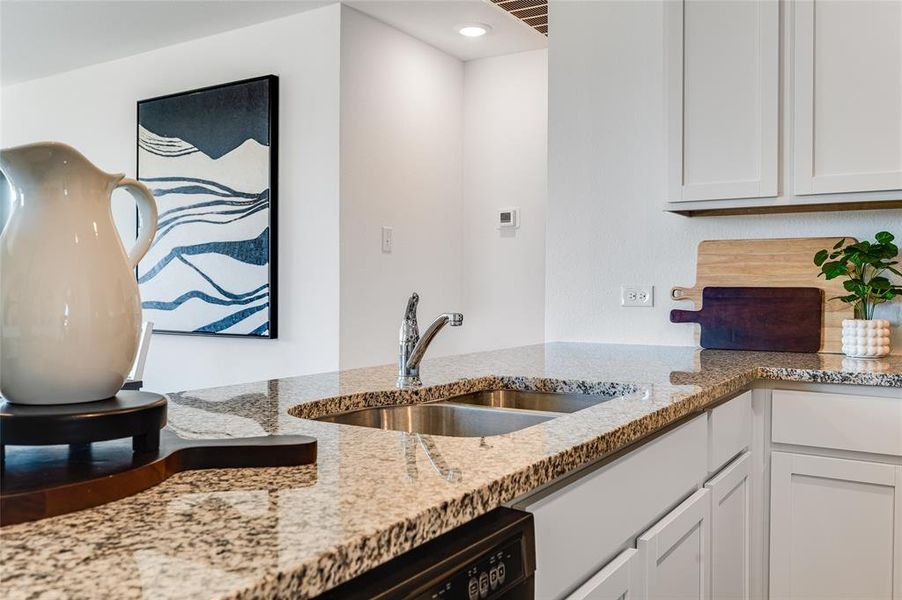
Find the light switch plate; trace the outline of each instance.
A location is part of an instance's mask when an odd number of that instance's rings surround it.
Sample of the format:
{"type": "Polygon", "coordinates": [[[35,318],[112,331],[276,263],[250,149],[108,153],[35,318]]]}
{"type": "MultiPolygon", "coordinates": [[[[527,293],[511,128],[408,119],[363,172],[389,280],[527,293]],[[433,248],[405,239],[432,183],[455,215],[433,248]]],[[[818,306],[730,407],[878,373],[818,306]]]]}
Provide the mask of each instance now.
{"type": "Polygon", "coordinates": [[[383,253],[392,253],[392,241],[393,231],[391,227],[384,226],[382,227],[381,248],[383,253]]]}

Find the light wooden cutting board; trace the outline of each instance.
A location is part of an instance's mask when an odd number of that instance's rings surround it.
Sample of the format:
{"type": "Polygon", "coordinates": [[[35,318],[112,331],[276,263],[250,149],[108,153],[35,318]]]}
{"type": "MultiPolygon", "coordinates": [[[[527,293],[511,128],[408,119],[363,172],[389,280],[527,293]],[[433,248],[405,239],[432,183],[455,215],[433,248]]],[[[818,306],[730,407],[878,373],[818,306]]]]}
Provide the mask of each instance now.
{"type": "MultiPolygon", "coordinates": [[[[846,294],[841,279],[827,280],[817,276],[819,271],[812,261],[815,253],[822,249],[831,249],[840,238],[795,238],[752,240],[707,240],[700,242],[698,248],[696,284],[691,288],[673,287],[670,296],[675,300],[690,300],[700,310],[703,287],[716,286],[744,287],[757,286],[794,287],[816,287],[824,290],[824,307],[821,352],[832,353],[841,353],[842,320],[853,318],[852,306],[829,298],[846,294]]],[[[851,242],[855,242],[854,238],[847,238],[851,242]]]]}

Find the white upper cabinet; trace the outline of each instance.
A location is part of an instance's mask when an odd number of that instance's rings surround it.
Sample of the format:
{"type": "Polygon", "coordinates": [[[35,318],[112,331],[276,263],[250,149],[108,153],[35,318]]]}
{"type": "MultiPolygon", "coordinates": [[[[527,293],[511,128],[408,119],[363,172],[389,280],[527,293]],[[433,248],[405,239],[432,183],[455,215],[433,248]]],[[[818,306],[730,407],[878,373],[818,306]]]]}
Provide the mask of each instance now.
{"type": "Polygon", "coordinates": [[[793,11],[792,64],[793,90],[794,192],[800,195],[902,189],[902,2],[895,0],[799,0],[786,4],[793,11]]]}
{"type": "Polygon", "coordinates": [[[664,0],[664,51],[665,139],[667,160],[665,210],[687,215],[730,214],[902,207],[902,0],[664,0]]]}
{"type": "Polygon", "coordinates": [[[775,196],[778,194],[779,10],[777,0],[674,0],[665,3],[665,30],[669,201],[674,202],[775,196]]]}

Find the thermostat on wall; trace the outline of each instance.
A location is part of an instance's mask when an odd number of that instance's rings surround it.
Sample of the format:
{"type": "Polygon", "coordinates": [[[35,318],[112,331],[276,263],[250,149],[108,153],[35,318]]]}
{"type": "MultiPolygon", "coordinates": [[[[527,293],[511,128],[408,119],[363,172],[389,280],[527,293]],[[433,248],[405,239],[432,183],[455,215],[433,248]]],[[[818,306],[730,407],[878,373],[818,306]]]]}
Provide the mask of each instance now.
{"type": "Polygon", "coordinates": [[[519,208],[504,208],[502,209],[498,209],[497,228],[502,229],[517,228],[519,225],[519,208]]]}

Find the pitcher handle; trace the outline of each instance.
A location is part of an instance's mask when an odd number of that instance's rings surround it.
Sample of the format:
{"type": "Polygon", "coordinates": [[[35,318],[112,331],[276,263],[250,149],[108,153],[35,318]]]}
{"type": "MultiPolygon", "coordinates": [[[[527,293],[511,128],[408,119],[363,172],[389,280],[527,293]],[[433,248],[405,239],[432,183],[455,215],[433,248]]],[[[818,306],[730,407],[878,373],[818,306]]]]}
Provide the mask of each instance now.
{"type": "Polygon", "coordinates": [[[135,243],[128,255],[128,261],[130,268],[134,269],[149,249],[157,231],[157,224],[158,214],[156,202],[150,190],[142,183],[130,178],[124,178],[117,184],[116,188],[124,188],[135,200],[138,208],[140,229],[135,243]]]}

